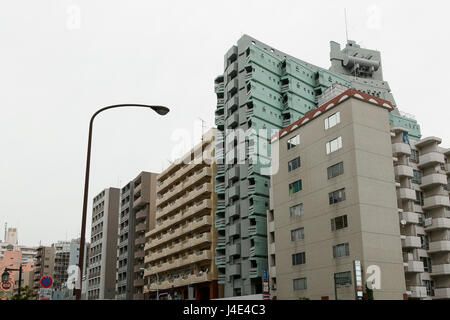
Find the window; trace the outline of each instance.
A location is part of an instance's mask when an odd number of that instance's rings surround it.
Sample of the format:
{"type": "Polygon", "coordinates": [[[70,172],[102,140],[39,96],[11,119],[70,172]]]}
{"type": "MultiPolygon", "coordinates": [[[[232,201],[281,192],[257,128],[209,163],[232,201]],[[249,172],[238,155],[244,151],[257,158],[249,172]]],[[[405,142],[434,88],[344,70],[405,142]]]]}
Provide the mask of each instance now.
{"type": "Polygon", "coordinates": [[[419,161],[419,152],[417,150],[413,149],[411,149],[410,161],[415,162],[413,163],[418,163],[419,161]]]}
{"type": "Polygon", "coordinates": [[[430,272],[430,273],[432,272],[431,259],[428,257],[420,257],[420,259],[423,263],[424,267],[424,271],[426,272],[430,272]]]}
{"type": "Polygon", "coordinates": [[[346,272],[335,273],[334,275],[334,279],[336,287],[350,286],[352,283],[352,278],[351,271],[348,271],[346,272]]]}
{"type": "Polygon", "coordinates": [[[344,173],[343,161],[339,163],[334,165],[327,168],[328,178],[329,179],[333,178],[340,175],[344,173]]]}
{"type": "Polygon", "coordinates": [[[427,291],[427,295],[429,296],[433,296],[435,295],[434,288],[434,281],[432,280],[422,280],[424,286],[426,287],[427,291]]]}
{"type": "Polygon", "coordinates": [[[331,230],[334,231],[342,229],[347,227],[348,226],[347,219],[347,215],[342,215],[344,216],[339,216],[335,218],[331,219],[331,230]]]}
{"type": "Polygon", "coordinates": [[[333,258],[335,258],[346,257],[350,255],[349,252],[349,243],[342,243],[344,244],[340,244],[333,246],[333,258]]]}
{"type": "Polygon", "coordinates": [[[427,250],[429,250],[429,240],[428,236],[424,235],[419,235],[419,236],[421,240],[421,248],[427,250]]]}
{"type": "Polygon", "coordinates": [[[304,240],[304,228],[297,228],[299,229],[291,230],[291,241],[295,242],[296,241],[304,240]]]}
{"type": "Polygon", "coordinates": [[[302,290],[306,290],[307,288],[307,282],[306,278],[298,278],[293,280],[293,287],[294,291],[302,290]]]}
{"type": "Polygon", "coordinates": [[[326,131],[327,129],[331,128],[340,123],[340,112],[338,112],[328,117],[324,120],[325,126],[326,131]]]}
{"type": "Polygon", "coordinates": [[[289,194],[291,195],[298,192],[302,190],[302,180],[299,180],[289,184],[289,194]]]}
{"type": "Polygon", "coordinates": [[[292,265],[298,265],[305,264],[306,262],[306,257],[305,252],[300,252],[302,253],[293,254],[292,257],[292,265]]]}
{"type": "Polygon", "coordinates": [[[293,137],[289,139],[288,138],[287,145],[287,149],[289,150],[295,147],[300,144],[300,137],[301,136],[297,135],[293,137]]]}
{"type": "Polygon", "coordinates": [[[339,137],[326,143],[326,154],[329,154],[338,150],[342,148],[342,137],[339,137]]]}
{"type": "Polygon", "coordinates": [[[293,218],[303,216],[303,204],[299,204],[292,207],[290,207],[290,217],[293,218]]]}
{"type": "Polygon", "coordinates": [[[420,185],[422,182],[422,176],[421,171],[417,170],[413,170],[413,175],[412,182],[420,185]]]}
{"type": "Polygon", "coordinates": [[[422,206],[424,205],[424,197],[423,192],[415,190],[417,191],[415,191],[416,195],[416,198],[415,203],[422,206]]]}
{"type": "Polygon", "coordinates": [[[301,165],[300,157],[298,157],[288,162],[288,172],[290,172],[300,167],[301,165]]]}
{"type": "Polygon", "coordinates": [[[345,188],[338,190],[329,193],[329,205],[341,202],[345,200],[345,188]]]}

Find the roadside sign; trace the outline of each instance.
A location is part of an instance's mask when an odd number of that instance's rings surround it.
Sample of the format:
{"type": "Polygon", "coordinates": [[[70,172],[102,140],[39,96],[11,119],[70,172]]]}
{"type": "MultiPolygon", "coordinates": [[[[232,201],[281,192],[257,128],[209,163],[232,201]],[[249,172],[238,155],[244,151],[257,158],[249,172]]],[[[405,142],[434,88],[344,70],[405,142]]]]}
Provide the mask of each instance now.
{"type": "Polygon", "coordinates": [[[10,290],[11,286],[11,282],[3,282],[1,286],[3,290],[7,291],[10,290]]]}
{"type": "Polygon", "coordinates": [[[268,274],[268,270],[264,270],[263,273],[263,281],[268,281],[269,280],[268,277],[269,279],[268,274]]]}
{"type": "Polygon", "coordinates": [[[50,288],[40,288],[39,295],[39,300],[51,300],[52,298],[52,294],[53,290],[50,288]]]}
{"type": "Polygon", "coordinates": [[[43,276],[41,279],[40,284],[41,282],[41,287],[44,288],[50,288],[52,286],[53,282],[52,278],[49,276],[43,276]]]}

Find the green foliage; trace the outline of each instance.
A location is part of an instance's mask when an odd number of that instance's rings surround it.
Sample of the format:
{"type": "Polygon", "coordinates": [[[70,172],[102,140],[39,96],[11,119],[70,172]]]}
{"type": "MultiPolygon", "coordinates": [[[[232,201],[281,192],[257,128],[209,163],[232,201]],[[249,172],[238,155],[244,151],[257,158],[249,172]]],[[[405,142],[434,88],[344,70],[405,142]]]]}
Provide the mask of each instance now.
{"type": "Polygon", "coordinates": [[[18,293],[12,296],[11,300],[34,300],[36,296],[34,290],[32,289],[28,286],[24,287],[21,287],[21,292],[19,296],[19,293],[18,293]]]}
{"type": "Polygon", "coordinates": [[[367,296],[367,300],[374,300],[373,291],[373,289],[371,289],[367,286],[367,282],[365,285],[365,288],[367,296]]]}

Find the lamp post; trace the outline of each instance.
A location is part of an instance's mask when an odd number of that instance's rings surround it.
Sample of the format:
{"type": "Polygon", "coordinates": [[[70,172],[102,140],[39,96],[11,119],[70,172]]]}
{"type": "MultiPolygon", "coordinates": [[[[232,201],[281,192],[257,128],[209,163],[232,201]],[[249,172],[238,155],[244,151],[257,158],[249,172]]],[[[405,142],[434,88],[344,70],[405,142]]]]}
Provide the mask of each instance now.
{"type": "Polygon", "coordinates": [[[91,148],[92,136],[93,122],[96,116],[100,113],[107,110],[115,108],[132,107],[136,107],[149,108],[153,110],[160,115],[164,115],[169,112],[169,108],[162,106],[158,106],[139,104],[118,104],[105,107],[100,109],[93,114],[90,120],[89,129],[87,152],[84,193],[83,204],[82,219],[80,240],[79,261],[78,265],[81,275],[79,275],[79,287],[76,291],[76,300],[81,300],[82,283],[81,279],[83,271],[84,259],[85,239],[87,208],[89,181],[90,168],[91,148]]]}
{"type": "Polygon", "coordinates": [[[22,274],[22,267],[21,263],[18,269],[9,268],[5,268],[3,273],[1,277],[2,282],[5,283],[9,281],[9,272],[7,271],[19,271],[19,276],[18,293],[20,297],[21,292],[22,274]]]}

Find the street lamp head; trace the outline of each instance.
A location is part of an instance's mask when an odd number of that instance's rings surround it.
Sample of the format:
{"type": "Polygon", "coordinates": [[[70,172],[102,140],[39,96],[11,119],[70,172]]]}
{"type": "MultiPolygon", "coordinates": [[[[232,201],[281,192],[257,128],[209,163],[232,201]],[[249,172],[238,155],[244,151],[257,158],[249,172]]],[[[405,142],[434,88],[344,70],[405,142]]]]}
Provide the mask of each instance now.
{"type": "Polygon", "coordinates": [[[5,283],[9,282],[9,273],[8,271],[4,271],[1,277],[3,283],[5,283]]]}
{"type": "Polygon", "coordinates": [[[170,111],[169,108],[162,106],[150,106],[154,111],[161,115],[165,115],[170,111]]]}

